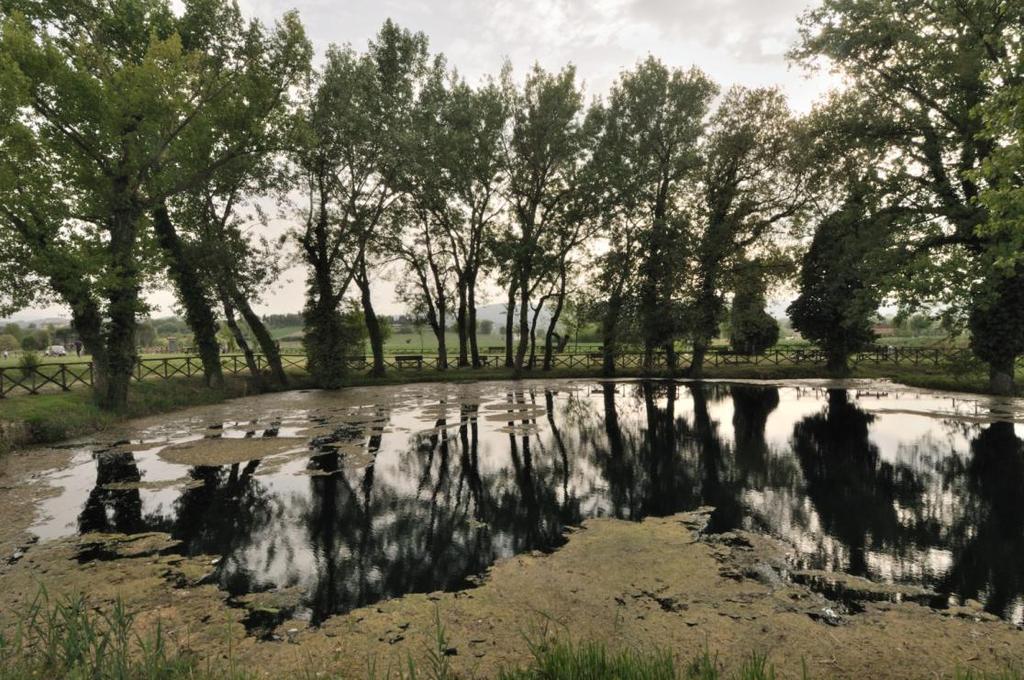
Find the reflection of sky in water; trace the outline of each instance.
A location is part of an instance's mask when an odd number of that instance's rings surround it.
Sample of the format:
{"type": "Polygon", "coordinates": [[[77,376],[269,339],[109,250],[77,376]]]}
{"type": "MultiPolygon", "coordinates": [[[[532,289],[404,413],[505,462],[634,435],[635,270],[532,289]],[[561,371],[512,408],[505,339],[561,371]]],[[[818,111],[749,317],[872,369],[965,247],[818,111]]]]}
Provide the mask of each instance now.
{"type": "Polygon", "coordinates": [[[70,466],[48,477],[61,493],[45,501],[35,531],[45,539],[87,531],[167,531],[183,542],[185,553],[219,555],[220,585],[236,593],[296,585],[313,618],[406,593],[459,587],[498,559],[526,550],[557,548],[565,527],[599,515],[635,519],[713,505],[712,529],[749,528],[770,531],[796,546],[795,566],[845,570],[878,580],[917,584],[986,601],[990,610],[1018,621],[1022,614],[1024,523],[1016,509],[1024,477],[1019,424],[986,422],[989,402],[909,391],[870,392],[716,384],[606,383],[580,382],[426,385],[267,395],[169,417],[160,425],[129,433],[130,444],[99,455],[97,444],[77,450],[70,466]],[[258,438],[266,434],[296,440],[266,459],[216,467],[187,467],[161,458],[164,449],[209,437],[258,438]],[[141,480],[143,487],[105,486],[141,480]],[[342,453],[323,447],[325,434],[342,453]]]}

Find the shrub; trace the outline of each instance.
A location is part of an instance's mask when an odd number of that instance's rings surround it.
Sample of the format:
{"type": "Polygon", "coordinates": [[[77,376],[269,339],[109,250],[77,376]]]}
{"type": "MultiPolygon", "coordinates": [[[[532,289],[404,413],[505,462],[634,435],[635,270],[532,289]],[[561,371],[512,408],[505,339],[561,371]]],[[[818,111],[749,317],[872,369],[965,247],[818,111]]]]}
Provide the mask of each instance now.
{"type": "Polygon", "coordinates": [[[20,358],[18,365],[21,370],[24,377],[28,377],[38,370],[39,366],[42,364],[42,360],[39,354],[33,351],[27,351],[20,358]]]}

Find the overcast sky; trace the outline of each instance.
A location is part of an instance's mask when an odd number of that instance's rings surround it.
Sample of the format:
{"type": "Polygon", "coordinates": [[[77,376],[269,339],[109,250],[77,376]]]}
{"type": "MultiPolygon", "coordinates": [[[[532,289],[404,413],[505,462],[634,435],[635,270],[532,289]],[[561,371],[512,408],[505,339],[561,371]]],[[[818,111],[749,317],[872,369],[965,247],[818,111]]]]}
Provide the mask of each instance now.
{"type": "MultiPolygon", "coordinates": [[[[750,86],[778,85],[786,92],[794,109],[803,112],[829,86],[825,76],[808,77],[804,71],[788,64],[784,55],[796,38],[797,18],[814,0],[285,0],[239,0],[244,13],[271,22],[289,9],[298,9],[319,56],[331,42],[363,48],[388,17],[406,28],[427,33],[433,50],[447,54],[450,63],[472,82],[498,71],[507,57],[519,75],[536,62],[551,70],[570,62],[574,63],[590,97],[604,93],[620,71],[653,54],[671,66],[702,68],[724,87],[735,83],[750,86]]],[[[303,272],[296,268],[257,308],[266,313],[298,312],[303,307],[303,272]]],[[[403,309],[394,301],[390,282],[381,280],[377,292],[379,313],[399,313],[403,309]]],[[[154,316],[173,314],[173,296],[164,290],[149,294],[154,316]]],[[[64,315],[59,308],[25,311],[14,318],[64,315]]]]}

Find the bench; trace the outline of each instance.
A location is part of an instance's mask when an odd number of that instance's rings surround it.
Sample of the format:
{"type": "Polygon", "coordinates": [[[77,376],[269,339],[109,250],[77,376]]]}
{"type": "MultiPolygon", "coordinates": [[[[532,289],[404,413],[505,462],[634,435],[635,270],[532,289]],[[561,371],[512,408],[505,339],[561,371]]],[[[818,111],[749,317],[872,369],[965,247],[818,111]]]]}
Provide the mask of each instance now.
{"type": "Polygon", "coordinates": [[[418,368],[422,368],[424,358],[422,354],[413,355],[409,354],[410,355],[397,355],[393,358],[397,367],[401,367],[407,364],[416,364],[418,368]]]}

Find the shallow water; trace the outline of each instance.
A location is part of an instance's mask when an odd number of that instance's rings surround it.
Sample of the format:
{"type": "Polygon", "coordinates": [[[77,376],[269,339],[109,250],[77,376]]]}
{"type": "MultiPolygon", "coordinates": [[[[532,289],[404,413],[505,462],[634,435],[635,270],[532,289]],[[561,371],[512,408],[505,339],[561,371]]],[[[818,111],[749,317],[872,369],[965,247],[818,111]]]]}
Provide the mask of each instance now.
{"type": "Polygon", "coordinates": [[[182,541],[184,553],[218,555],[215,577],[233,595],[294,586],[302,591],[302,612],[314,621],[386,598],[465,586],[497,559],[525,551],[555,549],[564,542],[564,529],[591,517],[608,516],[634,520],[714,505],[709,531],[756,529],[781,537],[794,546],[793,567],[839,570],[880,581],[922,585],[963,599],[979,599],[990,612],[1018,622],[1024,619],[1024,449],[1012,405],[897,389],[833,389],[712,383],[554,381],[550,383],[505,382],[350,389],[339,393],[301,392],[263,396],[188,412],[129,432],[122,442],[94,442],[74,448],[71,466],[47,475],[60,492],[44,501],[33,531],[45,539],[82,533],[163,531],[182,541]]]}

